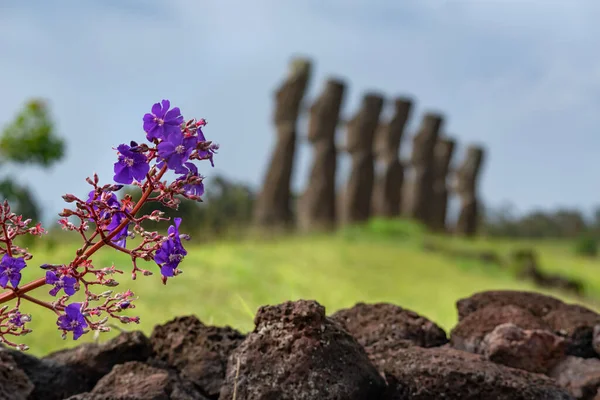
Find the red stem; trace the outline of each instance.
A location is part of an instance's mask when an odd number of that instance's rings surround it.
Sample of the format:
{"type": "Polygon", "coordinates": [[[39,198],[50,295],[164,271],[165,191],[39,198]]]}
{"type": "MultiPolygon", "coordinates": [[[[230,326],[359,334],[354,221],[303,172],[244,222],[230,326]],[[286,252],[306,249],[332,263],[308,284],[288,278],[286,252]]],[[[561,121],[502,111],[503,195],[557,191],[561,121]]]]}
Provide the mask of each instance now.
{"type": "MultiPolygon", "coordinates": [[[[0,305],[18,297],[25,297],[25,293],[33,290],[45,285],[45,277],[42,277],[28,283],[14,290],[6,291],[0,295],[0,305]]],[[[125,218],[117,228],[103,240],[97,242],[91,247],[81,256],[76,257],[72,264],[73,268],[80,264],[83,260],[88,258],[101,248],[113,237],[125,227],[129,221],[129,218],[125,218]]],[[[130,214],[135,215],[143,205],[150,195],[154,188],[153,184],[150,184],[130,214]]],[[[168,166],[164,165],[156,177],[156,181],[159,181],[166,171],[168,166]]],[[[27,299],[31,301],[31,297],[27,296],[27,299]]]]}

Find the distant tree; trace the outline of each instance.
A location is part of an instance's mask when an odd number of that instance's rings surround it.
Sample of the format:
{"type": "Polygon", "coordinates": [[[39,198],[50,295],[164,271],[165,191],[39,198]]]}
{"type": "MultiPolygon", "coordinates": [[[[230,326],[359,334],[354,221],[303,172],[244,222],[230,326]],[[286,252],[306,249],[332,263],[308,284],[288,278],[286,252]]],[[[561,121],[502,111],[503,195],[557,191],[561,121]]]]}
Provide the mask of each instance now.
{"type": "MultiPolygon", "coordinates": [[[[5,126],[0,136],[0,164],[10,163],[24,165],[39,165],[45,167],[49,167],[63,158],[65,150],[65,144],[63,140],[55,135],[55,128],[46,103],[39,99],[33,99],[26,103],[22,110],[11,123],[5,126]]],[[[10,177],[4,177],[0,182],[0,198],[8,200],[11,204],[12,209],[27,218],[39,221],[40,215],[40,209],[28,188],[16,182],[10,177]]]]}
{"type": "Polygon", "coordinates": [[[496,209],[487,208],[484,225],[486,234],[490,236],[516,237],[523,238],[576,238],[594,231],[594,224],[600,228],[600,211],[596,216],[596,222],[592,221],[586,221],[581,210],[563,208],[552,211],[534,210],[518,218],[513,211],[513,207],[505,205],[496,209]]]}
{"type": "MultiPolygon", "coordinates": [[[[156,209],[164,212],[166,217],[173,218],[176,214],[182,218],[182,231],[218,236],[234,229],[241,229],[247,227],[251,220],[255,194],[250,187],[242,183],[234,182],[222,176],[216,176],[207,182],[203,202],[183,201],[179,204],[179,210],[175,211],[157,203],[147,203],[141,208],[140,213],[147,214],[156,209]]],[[[148,226],[158,230],[165,230],[172,222],[152,223],[148,221],[148,226]]],[[[131,188],[125,193],[130,194],[136,202],[140,197],[142,192],[137,188],[131,188]]]]}

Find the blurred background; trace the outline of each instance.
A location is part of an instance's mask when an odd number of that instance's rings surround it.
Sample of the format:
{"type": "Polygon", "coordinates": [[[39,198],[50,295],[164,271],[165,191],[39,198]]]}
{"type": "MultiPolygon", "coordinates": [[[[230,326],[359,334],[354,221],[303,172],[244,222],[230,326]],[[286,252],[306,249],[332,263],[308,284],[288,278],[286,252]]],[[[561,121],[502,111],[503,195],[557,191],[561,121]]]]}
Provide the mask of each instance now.
{"type": "MultiPolygon", "coordinates": [[[[130,286],[141,297],[134,313],[143,317],[139,328],[145,331],[177,315],[196,314],[203,322],[252,330],[252,317],[258,306],[302,298],[318,300],[331,312],[358,302],[388,301],[421,313],[449,329],[456,321],[455,301],[480,290],[507,288],[542,291],[596,308],[600,293],[596,244],[600,234],[600,187],[597,180],[600,113],[600,56],[590,50],[600,46],[600,29],[592,22],[600,9],[598,2],[520,1],[268,1],[105,0],[101,2],[0,0],[0,194],[26,216],[42,222],[50,232],[45,238],[27,243],[34,255],[25,279],[41,276],[35,265],[70,261],[78,239],[59,230],[57,213],[67,206],[60,197],[67,192],[84,197],[90,189],[84,178],[98,172],[101,182],[111,183],[118,144],[144,140],[142,118],[155,103],[167,98],[187,118],[206,118],[206,138],[220,144],[213,169],[208,162],[200,164],[206,188],[203,204],[184,202],[178,213],[184,217],[183,230],[193,235],[181,275],[164,287],[156,275],[133,282],[122,278],[123,291],[130,286]]],[[[73,343],[61,341],[51,314],[35,309],[34,332],[26,341],[39,354],[73,343]]],[[[129,268],[128,256],[105,250],[94,261],[129,268]]]]}

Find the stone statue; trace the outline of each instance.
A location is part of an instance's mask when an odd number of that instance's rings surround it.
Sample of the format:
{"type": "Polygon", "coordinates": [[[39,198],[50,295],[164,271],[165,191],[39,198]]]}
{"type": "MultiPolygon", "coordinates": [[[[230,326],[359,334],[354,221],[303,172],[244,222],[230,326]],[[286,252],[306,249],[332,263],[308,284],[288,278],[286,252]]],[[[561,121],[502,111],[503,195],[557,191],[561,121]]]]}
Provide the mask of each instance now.
{"type": "Polygon", "coordinates": [[[447,232],[446,220],[448,204],[448,184],[447,180],[450,168],[450,164],[455,147],[455,141],[447,138],[440,138],[436,144],[434,151],[434,162],[433,191],[431,205],[431,217],[428,224],[431,229],[438,232],[447,232]]]}
{"type": "Polygon", "coordinates": [[[374,183],[374,156],[373,152],[375,132],[379,124],[379,117],[383,107],[384,97],[378,94],[369,93],[364,96],[360,110],[347,124],[347,133],[346,150],[351,156],[352,160],[351,173],[342,198],[342,208],[341,223],[353,223],[366,221],[370,217],[371,207],[371,200],[374,183]]]}
{"type": "Polygon", "coordinates": [[[411,99],[406,98],[397,98],[395,101],[395,113],[391,120],[386,123],[380,124],[376,136],[376,143],[375,150],[379,160],[383,162],[383,173],[377,178],[374,189],[372,202],[374,215],[384,217],[397,217],[400,213],[401,197],[404,178],[404,167],[399,158],[400,146],[405,126],[410,116],[412,105],[411,99]]]}
{"type": "Polygon", "coordinates": [[[336,223],[336,181],[337,151],[335,141],[335,135],[339,121],[345,86],[342,81],[334,79],[328,80],[322,93],[310,108],[310,117],[308,137],[314,148],[313,164],[307,188],[299,202],[298,213],[298,224],[301,230],[329,230],[334,228],[336,223]]]}
{"type": "Polygon", "coordinates": [[[276,127],[277,139],[262,187],[255,204],[254,215],[255,223],[259,226],[287,226],[293,221],[290,203],[291,192],[290,188],[296,144],[297,121],[301,108],[301,104],[310,78],[311,64],[309,60],[303,59],[295,59],[291,62],[289,75],[276,92],[276,107],[274,115],[274,123],[276,127]]]}
{"type": "Polygon", "coordinates": [[[410,218],[417,220],[427,225],[429,222],[433,189],[434,165],[434,151],[444,119],[441,115],[433,113],[427,113],[423,118],[420,129],[413,139],[413,145],[411,157],[412,172],[413,178],[409,194],[410,198],[406,204],[408,208],[406,214],[410,218]]]}
{"type": "Polygon", "coordinates": [[[479,176],[484,157],[484,148],[477,146],[469,146],[467,150],[467,154],[463,163],[458,169],[456,175],[456,183],[455,190],[460,197],[461,205],[459,217],[456,226],[456,234],[470,237],[476,234],[480,210],[480,203],[477,194],[477,180],[479,176]]]}

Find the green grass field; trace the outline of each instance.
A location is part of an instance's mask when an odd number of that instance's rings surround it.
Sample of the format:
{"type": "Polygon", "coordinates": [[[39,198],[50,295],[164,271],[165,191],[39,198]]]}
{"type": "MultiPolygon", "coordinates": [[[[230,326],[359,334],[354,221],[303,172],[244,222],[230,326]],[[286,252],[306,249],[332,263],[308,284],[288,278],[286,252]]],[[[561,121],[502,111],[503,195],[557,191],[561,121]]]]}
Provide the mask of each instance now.
{"type": "MultiPolygon", "coordinates": [[[[182,264],[183,274],[169,281],[167,286],[163,286],[158,276],[142,277],[132,282],[128,273],[118,279],[122,284],[114,290],[123,291],[130,288],[140,297],[136,309],[129,314],[141,316],[141,325],[119,325],[128,330],[139,329],[149,335],[155,324],[163,323],[178,315],[196,314],[205,324],[229,325],[246,332],[253,328],[253,316],[258,306],[299,299],[314,299],[326,306],[328,313],[360,302],[390,302],[415,311],[431,319],[449,331],[456,321],[455,301],[477,291],[492,289],[537,290],[530,283],[518,281],[508,270],[470,260],[453,258],[421,250],[423,241],[427,236],[419,227],[403,221],[383,223],[376,221],[366,227],[347,229],[334,235],[320,235],[301,237],[282,237],[276,240],[251,240],[200,244],[192,242],[187,245],[189,255],[182,264]]],[[[596,272],[600,267],[600,262],[574,257],[568,243],[491,241],[483,240],[469,241],[449,238],[429,237],[455,247],[490,249],[504,255],[512,250],[526,246],[539,250],[544,269],[586,279],[586,293],[600,299],[600,279],[596,272]]],[[[22,338],[32,354],[39,355],[94,339],[92,333],[77,341],[62,340],[55,324],[55,315],[48,310],[26,303],[24,309],[34,315],[30,326],[35,332],[22,338]]],[[[44,263],[68,262],[72,257],[74,245],[63,244],[51,250],[40,244],[31,249],[34,256],[25,270],[23,282],[42,275],[35,266],[44,263]]],[[[131,268],[127,256],[107,249],[94,256],[95,266],[107,266],[113,263],[127,271],[131,268]]],[[[50,289],[45,287],[33,292],[41,298],[50,299],[46,292],[50,289]]],[[[582,302],[558,293],[545,291],[568,301],[582,302]]],[[[115,331],[99,336],[103,342],[119,332],[115,331]]],[[[597,309],[593,299],[584,303],[597,309]]]]}

